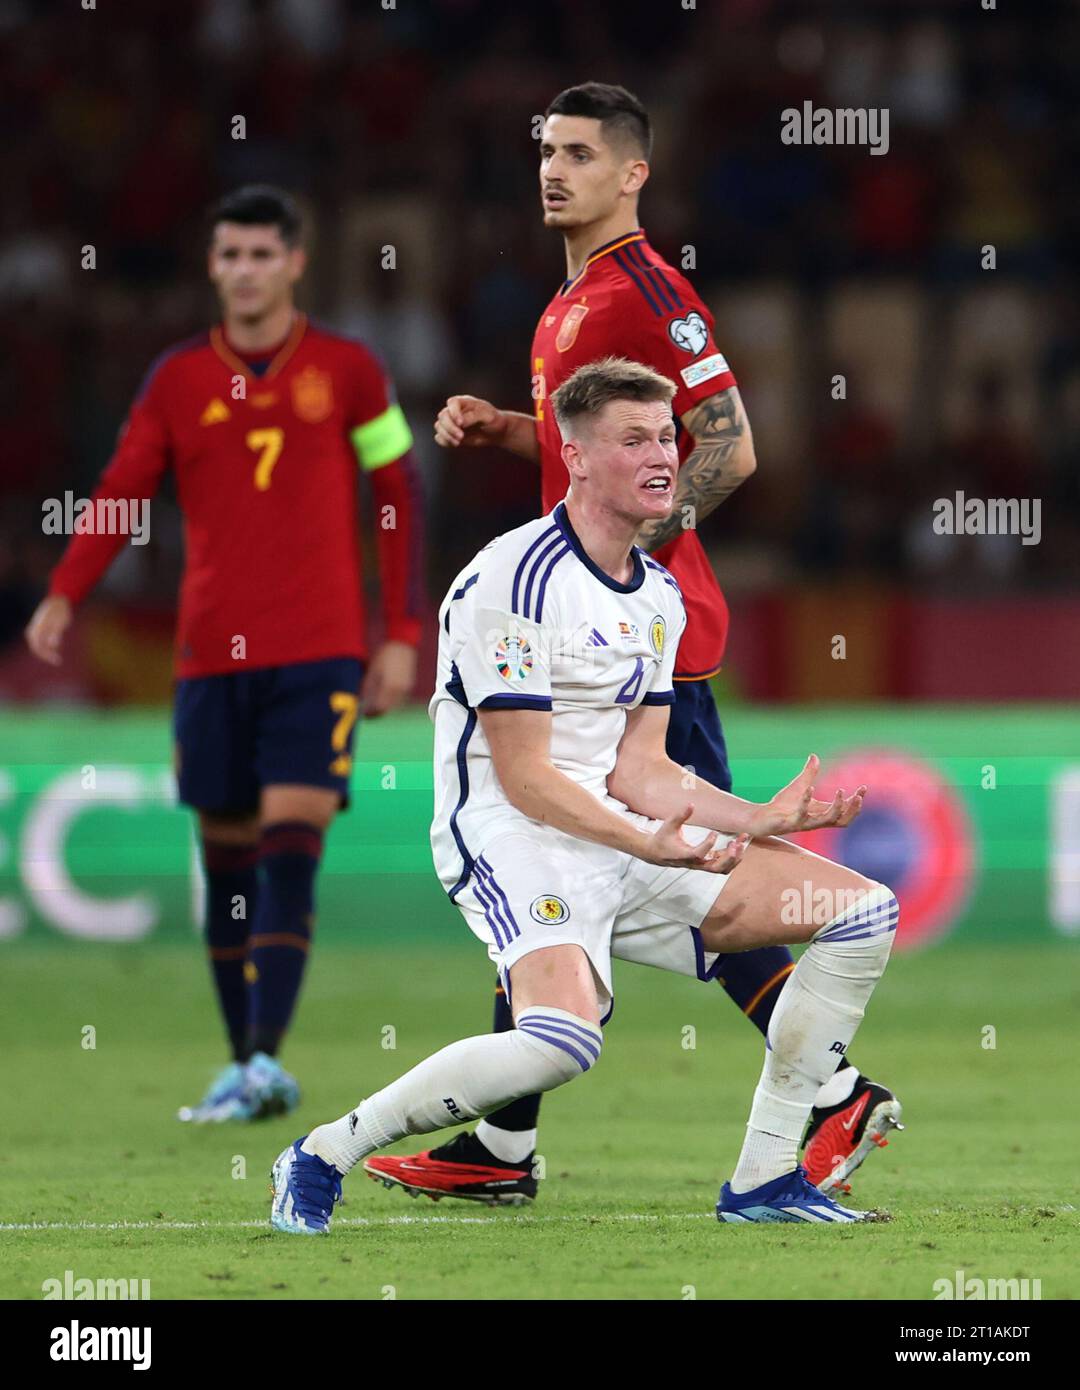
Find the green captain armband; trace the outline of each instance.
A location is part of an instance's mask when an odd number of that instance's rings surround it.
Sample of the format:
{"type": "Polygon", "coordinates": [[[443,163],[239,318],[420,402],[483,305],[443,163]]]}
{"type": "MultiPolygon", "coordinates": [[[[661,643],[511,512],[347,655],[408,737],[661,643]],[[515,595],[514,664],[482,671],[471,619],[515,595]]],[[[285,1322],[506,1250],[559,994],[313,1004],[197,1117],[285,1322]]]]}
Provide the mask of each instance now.
{"type": "Polygon", "coordinates": [[[408,423],[399,404],[394,402],[380,415],[351,430],[350,439],[361,467],[366,471],[375,470],[397,459],[411,447],[413,439],[408,423]]]}

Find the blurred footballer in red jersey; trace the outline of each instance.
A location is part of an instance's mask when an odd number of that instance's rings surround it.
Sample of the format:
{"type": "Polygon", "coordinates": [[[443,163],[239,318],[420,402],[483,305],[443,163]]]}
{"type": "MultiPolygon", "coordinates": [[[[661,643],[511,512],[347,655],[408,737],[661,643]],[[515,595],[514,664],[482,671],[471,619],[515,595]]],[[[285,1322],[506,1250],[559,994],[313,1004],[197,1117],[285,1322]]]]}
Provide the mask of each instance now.
{"type": "MultiPolygon", "coordinates": [[[[306,265],[300,213],[292,197],[275,188],[249,185],[224,198],[211,212],[208,270],[221,304],[222,323],[161,355],[145,379],[93,499],[149,499],[171,470],[183,516],[185,555],[176,637],[175,738],[180,799],[198,814],[207,879],[206,942],[233,1056],[197,1106],[180,1110],[181,1119],[250,1119],[295,1108],[300,1090],[277,1058],[298,995],[314,922],[315,884],[326,828],[346,799],[356,721],[395,708],[413,688],[420,631],[422,507],[407,424],[382,365],[366,346],[314,325],[294,305],[294,291],[306,265]],[[369,474],[380,523],[376,528],[385,640],[373,653],[367,649],[356,516],[358,466],[369,474]]],[[[74,608],[91,591],[125,542],[123,533],[73,534],[26,633],[32,651],[57,664],[74,608]]]]}
{"type": "MultiPolygon", "coordinates": [[[[726,792],[732,789],[725,742],[709,681],[721,667],[728,628],[728,608],[695,529],[757,468],[751,432],[733,372],[714,338],[714,318],[683,274],[654,251],[638,221],[638,199],[649,174],[652,136],[648,114],[634,95],[619,86],[591,82],[562,91],[547,108],[540,143],[540,190],[545,225],[563,233],[567,276],[540,317],[529,358],[534,414],[503,410],[472,396],[451,396],[436,420],[435,439],[445,447],[497,445],[540,467],[543,511],[548,514],[565,495],[568,483],[561,436],[547,401],[558,387],[582,365],[610,356],[637,360],[676,383],[673,407],[679,429],[680,470],[671,514],[644,526],[638,540],[675,578],[685,603],[688,623],[679,646],[666,746],[668,756],[726,792]]],[[[497,1203],[515,1203],[535,1197],[538,1187],[532,1171],[540,1097],[515,1101],[439,1148],[406,1157],[375,1155],[364,1164],[374,1178],[412,1190],[497,1203]]],[[[820,1090],[806,1138],[804,1161],[812,1182],[833,1193],[900,1119],[895,1096],[842,1058],[837,1074],[820,1090]]],[[[794,962],[788,947],[775,946],[724,957],[710,974],[764,1035],[794,962]]],[[[509,1003],[497,988],[494,1026],[498,1032],[514,1026],[509,1003]]]]}

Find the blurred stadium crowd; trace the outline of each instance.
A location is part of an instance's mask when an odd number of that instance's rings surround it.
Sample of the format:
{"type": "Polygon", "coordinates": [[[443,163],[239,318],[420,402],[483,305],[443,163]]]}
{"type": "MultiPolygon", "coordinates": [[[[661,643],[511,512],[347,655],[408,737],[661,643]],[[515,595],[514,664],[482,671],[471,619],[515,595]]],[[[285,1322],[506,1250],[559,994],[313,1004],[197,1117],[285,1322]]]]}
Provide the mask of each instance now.
{"type": "MultiPolygon", "coordinates": [[[[304,303],[321,320],[364,337],[388,359],[415,433],[428,496],[431,594],[492,534],[533,514],[539,486],[532,469],[492,450],[445,457],[430,444],[430,420],[448,392],[465,391],[529,410],[529,346],[536,318],[565,272],[558,237],[540,226],[533,119],[559,89],[590,77],[627,84],[652,110],[657,144],[641,220],[657,249],[688,271],[717,317],[717,339],[738,375],[756,436],[759,474],[704,530],[722,580],[733,594],[835,581],[933,593],[1075,592],[1080,575],[1080,324],[1076,295],[1080,135],[1071,90],[1080,58],[1080,14],[1044,6],[982,11],[976,3],[848,5],[770,0],[662,0],[617,6],[574,0],[515,6],[488,0],[274,0],[156,0],[86,11],[59,0],[5,0],[0,6],[0,87],[7,137],[0,147],[0,299],[5,325],[0,393],[0,645],[14,646],[60,547],[40,534],[42,498],[89,493],[146,367],[163,347],[202,328],[214,309],[202,266],[204,206],[227,187],[259,179],[297,190],[310,214],[313,259],[304,303]],[[969,496],[1042,498],[1042,541],[933,535],[931,502],[960,488],[969,496]],[[820,107],[888,107],[889,153],[873,157],[865,147],[784,146],[779,113],[808,99],[820,107]],[[96,270],[79,267],[83,246],[96,247],[96,270]],[[985,245],[995,247],[997,269],[982,268],[985,245]],[[846,400],[834,400],[835,375],[846,377],[846,400]],[[396,269],[383,269],[384,247],[394,247],[396,269]]],[[[180,527],[169,499],[155,506],[152,544],[125,552],[103,588],[112,599],[168,608],[179,566],[180,527]]]]}

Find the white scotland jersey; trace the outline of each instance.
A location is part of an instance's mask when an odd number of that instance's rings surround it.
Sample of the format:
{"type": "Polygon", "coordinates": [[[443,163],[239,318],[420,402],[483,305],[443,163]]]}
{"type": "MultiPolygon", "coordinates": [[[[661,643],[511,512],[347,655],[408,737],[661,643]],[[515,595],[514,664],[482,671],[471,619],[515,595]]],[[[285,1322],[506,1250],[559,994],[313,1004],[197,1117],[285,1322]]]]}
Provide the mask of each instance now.
{"type": "Polygon", "coordinates": [[[673,704],[672,671],[686,615],[675,579],[642,550],[634,548],[634,574],[622,585],[603,572],[584,551],[561,502],[550,514],[496,538],[458,574],[441,606],[437,686],[429,710],[435,725],[435,814],[432,836],[436,872],[450,894],[469,877],[473,858],[495,830],[504,831],[515,818],[525,825],[534,824],[509,804],[497,779],[477,709],[538,709],[552,712],[551,759],[554,766],[616,809],[625,809],[605,789],[629,711],[642,703],[673,704]]]}
{"type": "MultiPolygon", "coordinates": [[[[642,704],[674,704],[672,672],[686,616],[677,583],[663,566],[635,547],[632,578],[623,585],[606,574],[587,556],[561,502],[552,513],[498,537],[457,575],[441,606],[437,686],[428,710],[434,722],[435,812],[432,827],[433,858],[440,880],[503,972],[527,951],[565,942],[583,945],[609,994],[611,952],[705,978],[711,972],[696,929],[726,879],[720,875],[661,868],[530,819],[510,805],[499,783],[477,712],[479,708],[551,710],[550,758],[555,767],[644,830],[657,825],[608,794],[606,785],[630,711],[642,704]],[[634,938],[634,949],[619,949],[620,930],[634,938]]],[[[688,826],[683,830],[692,843],[708,832],[688,826]]]]}

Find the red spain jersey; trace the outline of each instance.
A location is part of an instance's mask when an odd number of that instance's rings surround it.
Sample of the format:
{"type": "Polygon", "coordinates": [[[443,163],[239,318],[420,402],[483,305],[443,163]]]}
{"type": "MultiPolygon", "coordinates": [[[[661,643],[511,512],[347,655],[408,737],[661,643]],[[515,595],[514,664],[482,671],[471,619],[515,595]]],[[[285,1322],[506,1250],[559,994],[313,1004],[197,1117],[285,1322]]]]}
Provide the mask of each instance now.
{"type": "MultiPolygon", "coordinates": [[[[651,248],[640,229],[598,248],[575,279],[565,282],[542,315],[533,340],[532,363],[537,434],[540,445],[543,513],[549,513],[567,492],[568,476],[560,455],[562,440],[546,398],[580,366],[610,354],[626,357],[652,367],[677,383],[672,407],[677,418],[698,402],[737,383],[713,338],[714,319],[685,278],[651,248]]],[[[675,679],[698,679],[715,673],[721,665],[728,631],[728,608],[695,529],[690,529],[656,552],[656,558],[677,578],[685,603],[688,621],[677,655],[675,679]]],[[[685,429],[679,429],[679,459],[683,463],[695,445],[685,429]]]]}
{"type": "MultiPolygon", "coordinates": [[[[185,556],[176,635],[176,675],[189,678],[367,653],[356,506],[358,465],[371,472],[386,638],[418,643],[421,624],[421,501],[410,456],[410,431],[379,361],[360,343],[311,325],[299,314],[287,339],[273,353],[239,356],[220,327],[167,351],[152,367],[128,416],[116,450],[93,495],[97,498],[149,499],[171,469],[183,518],[185,556]]],[[[127,539],[123,534],[74,534],[51,578],[50,591],[78,602],[88,594],[127,539]]]]}

